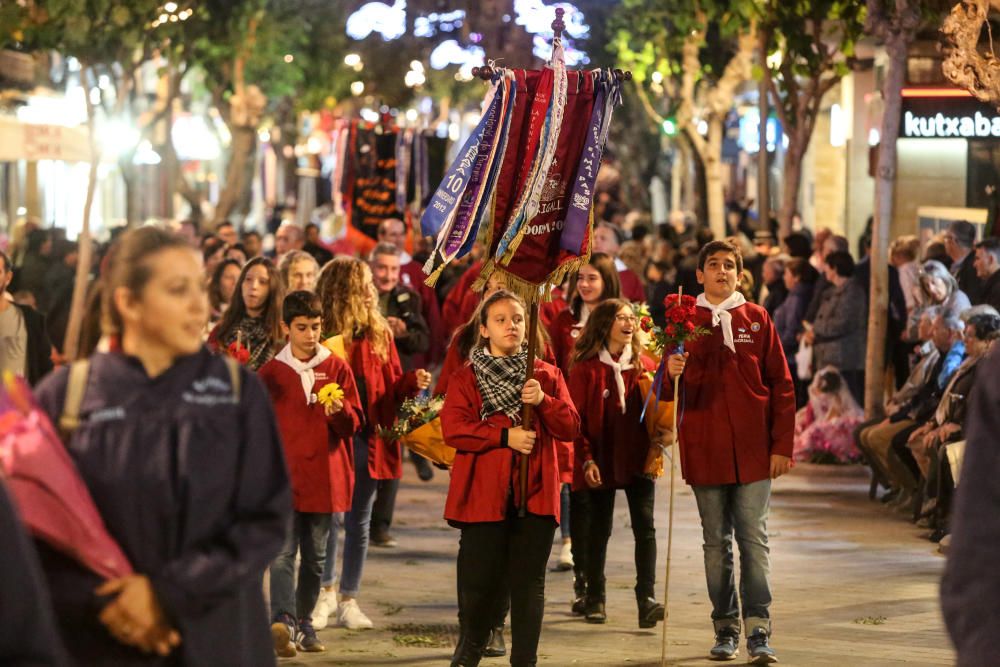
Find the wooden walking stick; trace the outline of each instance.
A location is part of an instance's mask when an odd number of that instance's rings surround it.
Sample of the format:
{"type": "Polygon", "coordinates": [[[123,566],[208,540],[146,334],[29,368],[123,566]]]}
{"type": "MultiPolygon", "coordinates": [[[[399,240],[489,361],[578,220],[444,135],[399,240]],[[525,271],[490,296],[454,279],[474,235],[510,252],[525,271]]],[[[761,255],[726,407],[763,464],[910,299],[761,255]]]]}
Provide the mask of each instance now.
{"type": "MultiPolygon", "coordinates": [[[[680,374],[674,378],[674,386],[672,420],[673,434],[671,446],[668,516],[668,527],[666,561],[664,580],[664,614],[661,645],[661,667],[667,667],[667,627],[669,616],[669,586],[672,545],[672,534],[674,510],[675,484],[675,472],[677,457],[679,452],[678,445],[679,440],[678,423],[678,411],[680,374]]],[[[682,301],[683,287],[678,287],[678,307],[682,301]]]]}
{"type": "MultiPolygon", "coordinates": [[[[527,362],[525,384],[533,378],[533,369],[536,356],[536,347],[535,342],[537,337],[539,314],[539,306],[536,299],[530,306],[527,362]]],[[[521,454],[519,462],[520,503],[518,509],[518,517],[525,518],[527,509],[528,479],[528,465],[529,455],[521,454]]],[[[531,430],[532,426],[533,406],[524,404],[522,416],[522,429],[531,430]]]]}

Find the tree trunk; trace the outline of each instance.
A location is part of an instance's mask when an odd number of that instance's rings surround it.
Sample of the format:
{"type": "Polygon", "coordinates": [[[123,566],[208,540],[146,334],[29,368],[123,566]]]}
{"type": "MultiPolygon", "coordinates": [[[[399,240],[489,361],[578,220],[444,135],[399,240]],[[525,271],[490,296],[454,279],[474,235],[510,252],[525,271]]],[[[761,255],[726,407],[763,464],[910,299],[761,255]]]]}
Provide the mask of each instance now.
{"type": "Polygon", "coordinates": [[[231,127],[232,138],[230,158],[227,168],[225,185],[220,194],[218,203],[215,210],[214,221],[217,224],[228,219],[230,215],[244,199],[250,182],[248,177],[253,163],[257,139],[257,131],[255,127],[239,126],[231,127]]]}
{"type": "Polygon", "coordinates": [[[867,418],[873,419],[882,415],[884,391],[885,346],[889,300],[888,289],[888,245],[894,205],[894,187],[897,159],[896,141],[898,136],[902,104],[901,91],[904,84],[908,43],[905,32],[890,33],[886,41],[886,48],[890,59],[883,90],[884,107],[875,191],[875,210],[871,254],[871,277],[865,382],[865,410],[867,418]]]}
{"type": "Polygon", "coordinates": [[[704,155],[707,204],[707,211],[709,226],[716,239],[722,239],[726,237],[726,222],[725,197],[723,183],[722,143],[724,128],[724,119],[714,116],[708,121],[709,129],[707,149],[704,155]]]}
{"type": "Polygon", "coordinates": [[[684,210],[683,199],[683,187],[689,171],[689,166],[686,147],[683,146],[683,142],[673,141],[674,153],[670,173],[670,212],[679,211],[684,210]]]}
{"type": "Polygon", "coordinates": [[[780,227],[779,235],[783,240],[792,230],[792,217],[798,209],[799,193],[802,175],[802,166],[805,149],[799,146],[799,142],[790,141],[785,156],[782,171],[783,178],[782,189],[782,200],[778,218],[780,227]]]}
{"type": "Polygon", "coordinates": [[[137,186],[138,174],[138,170],[133,163],[134,153],[130,152],[119,160],[119,169],[122,179],[125,191],[126,217],[127,228],[131,228],[139,222],[138,197],[138,190],[137,186]]]}
{"type": "MultiPolygon", "coordinates": [[[[80,235],[78,239],[78,257],[70,310],[63,347],[63,354],[66,359],[72,361],[77,358],[87,293],[91,269],[93,252],[90,230],[90,217],[97,184],[97,176],[100,159],[100,153],[97,143],[95,127],[95,110],[89,95],[83,95],[86,101],[88,133],[90,152],[89,174],[80,235]]],[[[84,65],[81,72],[81,78],[85,87],[89,85],[91,70],[90,66],[84,65]]]]}

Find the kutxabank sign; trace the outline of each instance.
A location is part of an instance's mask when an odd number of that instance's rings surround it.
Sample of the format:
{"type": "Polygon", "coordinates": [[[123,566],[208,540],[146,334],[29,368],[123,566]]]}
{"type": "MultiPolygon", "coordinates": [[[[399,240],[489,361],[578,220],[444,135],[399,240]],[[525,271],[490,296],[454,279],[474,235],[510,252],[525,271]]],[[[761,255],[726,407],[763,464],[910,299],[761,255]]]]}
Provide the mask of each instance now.
{"type": "Polygon", "coordinates": [[[903,100],[902,117],[900,125],[900,138],[922,138],[943,139],[950,138],[983,139],[1000,138],[1000,114],[990,106],[969,98],[911,98],[903,100]]]}

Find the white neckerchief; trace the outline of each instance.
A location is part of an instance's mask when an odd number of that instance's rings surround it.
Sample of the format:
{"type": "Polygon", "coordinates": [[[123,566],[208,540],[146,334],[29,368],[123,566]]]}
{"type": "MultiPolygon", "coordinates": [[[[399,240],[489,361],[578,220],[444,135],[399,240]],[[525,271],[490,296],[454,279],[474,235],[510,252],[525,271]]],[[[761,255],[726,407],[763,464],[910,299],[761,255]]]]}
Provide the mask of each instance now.
{"type": "Polygon", "coordinates": [[[628,269],[627,265],[619,258],[615,256],[614,261],[616,270],[620,273],[628,269]]]}
{"type": "Polygon", "coordinates": [[[626,345],[617,363],[611,356],[606,347],[601,348],[599,354],[599,360],[613,369],[617,386],[619,402],[623,415],[626,411],[625,390],[625,386],[622,372],[634,368],[631,363],[632,357],[632,350],[630,345],[626,345]]]}
{"type": "Polygon", "coordinates": [[[732,315],[728,311],[746,303],[745,297],[738,290],[718,305],[711,304],[706,298],[704,292],[697,297],[697,306],[709,309],[712,314],[712,324],[713,328],[721,324],[724,340],[724,344],[734,353],[736,352],[734,342],[732,327],[732,315]]]}
{"type": "Polygon", "coordinates": [[[289,366],[299,374],[307,405],[315,403],[317,398],[312,390],[315,383],[315,373],[313,369],[332,355],[331,351],[322,345],[317,345],[315,354],[309,361],[302,361],[294,357],[289,343],[276,355],[275,359],[289,366]]]}

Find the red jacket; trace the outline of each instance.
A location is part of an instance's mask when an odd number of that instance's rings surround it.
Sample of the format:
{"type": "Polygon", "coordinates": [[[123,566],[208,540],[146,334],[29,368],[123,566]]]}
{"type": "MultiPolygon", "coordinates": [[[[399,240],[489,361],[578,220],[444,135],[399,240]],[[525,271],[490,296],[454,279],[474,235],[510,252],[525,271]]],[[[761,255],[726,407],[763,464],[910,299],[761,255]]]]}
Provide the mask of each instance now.
{"type": "MultiPolygon", "coordinates": [[[[444,515],[448,521],[464,523],[501,521],[505,518],[512,488],[515,505],[520,500],[520,488],[516,483],[517,457],[513,449],[501,446],[501,430],[513,427],[509,417],[497,413],[481,420],[482,401],[471,366],[465,366],[452,378],[441,414],[442,429],[446,442],[457,450],[444,515]]],[[[579,432],[579,418],[560,371],[548,363],[536,360],[534,377],[539,381],[546,397],[535,410],[534,424],[538,439],[528,462],[528,511],[533,514],[560,519],[560,493],[561,485],[555,439],[572,441],[579,432]]]]}
{"type": "Polygon", "coordinates": [[[469,320],[481,300],[481,293],[472,291],[471,286],[479,277],[483,267],[483,261],[475,261],[456,282],[447,295],[442,306],[442,321],[446,332],[453,332],[469,320]]]}
{"type": "Polygon", "coordinates": [[[548,329],[552,342],[553,352],[558,366],[568,378],[575,344],[583,329],[579,326],[576,318],[568,308],[557,314],[548,329]]]}
{"type": "MultiPolygon", "coordinates": [[[[686,348],[690,355],[681,383],[682,417],[679,428],[682,469],[685,480],[692,485],[746,484],[769,478],[771,453],[792,457],[795,408],[794,388],[777,332],[765,309],[751,302],[731,310],[735,354],[724,346],[721,326],[712,327],[710,310],[698,307],[695,324],[710,330],[710,334],[689,342],[686,348]]],[[[664,382],[665,400],[672,400],[672,382],[664,382]]]]}
{"type": "Polygon", "coordinates": [[[627,410],[622,414],[613,369],[596,357],[574,364],[569,375],[568,386],[581,420],[581,431],[574,443],[575,458],[572,483],[574,490],[590,490],[584,479],[582,465],[592,459],[598,466],[603,484],[597,488],[614,489],[626,487],[643,474],[649,446],[648,432],[640,418],[645,397],[637,381],[644,370],[655,370],[651,360],[641,355],[639,364],[623,373],[627,410]]]}
{"type": "Polygon", "coordinates": [[[619,276],[622,298],[632,302],[646,302],[645,288],[639,277],[632,271],[626,268],[626,269],[619,271],[619,276]]]}
{"type": "Polygon", "coordinates": [[[552,301],[540,303],[540,322],[549,330],[557,315],[568,308],[562,289],[557,287],[552,290],[552,301]]]}
{"type": "Polygon", "coordinates": [[[354,476],[352,437],[364,421],[353,375],[349,366],[334,354],[314,368],[315,376],[313,394],[329,383],[336,383],[344,390],[344,409],[328,418],[321,403],[307,404],[299,374],[284,362],[273,359],[261,368],[258,375],[267,387],[276,414],[290,476],[294,509],[299,512],[322,513],[350,511],[354,476]]]}
{"type": "Polygon", "coordinates": [[[405,399],[415,396],[418,392],[415,372],[404,373],[398,355],[395,344],[391,337],[388,343],[388,359],[382,360],[375,355],[368,340],[364,338],[356,339],[350,347],[348,354],[352,371],[357,379],[363,379],[367,401],[365,412],[367,418],[368,458],[368,470],[373,479],[400,479],[402,475],[400,443],[387,443],[376,434],[378,426],[391,427],[395,421],[398,408],[405,399]]]}

